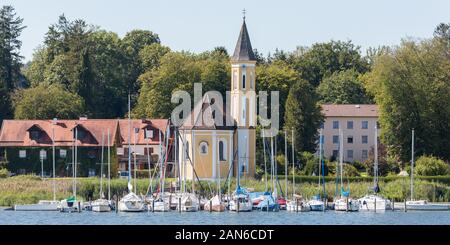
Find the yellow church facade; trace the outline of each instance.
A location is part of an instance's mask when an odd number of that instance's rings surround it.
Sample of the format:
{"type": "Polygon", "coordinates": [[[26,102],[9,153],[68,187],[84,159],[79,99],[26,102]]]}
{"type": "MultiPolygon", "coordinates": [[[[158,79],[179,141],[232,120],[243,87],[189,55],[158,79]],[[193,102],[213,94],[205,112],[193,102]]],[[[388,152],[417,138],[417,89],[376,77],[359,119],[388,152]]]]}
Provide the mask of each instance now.
{"type": "Polygon", "coordinates": [[[178,143],[180,164],[180,172],[183,179],[217,180],[219,178],[235,177],[239,175],[243,177],[254,177],[255,173],[256,135],[255,129],[256,125],[256,96],[255,92],[256,80],[255,68],[256,64],[256,58],[253,52],[246,24],[244,19],[234,53],[230,60],[231,74],[230,90],[231,94],[229,109],[221,108],[220,114],[223,118],[224,125],[218,125],[213,122],[196,124],[202,118],[202,114],[209,113],[215,114],[214,101],[209,99],[207,95],[203,96],[202,101],[197,104],[178,131],[181,139],[178,143]],[[226,124],[227,117],[232,119],[232,124],[226,124]]]}

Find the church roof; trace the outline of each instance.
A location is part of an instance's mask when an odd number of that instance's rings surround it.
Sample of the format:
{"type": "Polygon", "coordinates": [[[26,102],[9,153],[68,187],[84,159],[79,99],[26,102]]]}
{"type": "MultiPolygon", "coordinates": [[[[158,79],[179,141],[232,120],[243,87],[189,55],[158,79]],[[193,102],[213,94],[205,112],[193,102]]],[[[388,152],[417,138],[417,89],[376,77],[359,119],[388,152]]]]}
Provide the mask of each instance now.
{"type": "Polygon", "coordinates": [[[232,118],[230,114],[224,109],[226,108],[220,106],[215,108],[217,110],[213,113],[212,103],[209,98],[207,94],[205,94],[202,100],[197,103],[194,108],[185,120],[180,128],[181,129],[204,130],[235,130],[235,122],[232,118]],[[217,116],[218,121],[213,120],[217,116]]]}
{"type": "Polygon", "coordinates": [[[252,48],[250,40],[245,21],[245,18],[244,20],[241,29],[240,33],[235,49],[233,56],[231,58],[232,61],[256,61],[256,58],[252,48]]]}

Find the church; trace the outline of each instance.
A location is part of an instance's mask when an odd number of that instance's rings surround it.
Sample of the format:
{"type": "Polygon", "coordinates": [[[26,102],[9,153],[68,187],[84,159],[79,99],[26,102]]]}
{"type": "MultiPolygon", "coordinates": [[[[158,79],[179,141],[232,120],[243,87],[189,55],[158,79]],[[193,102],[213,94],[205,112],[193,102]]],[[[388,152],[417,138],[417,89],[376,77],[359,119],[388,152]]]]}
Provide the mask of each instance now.
{"type": "Polygon", "coordinates": [[[225,178],[233,176],[254,177],[255,173],[256,130],[256,114],[255,74],[256,58],[252,48],[244,17],[240,32],[233,55],[230,60],[231,75],[230,92],[230,105],[221,107],[218,112],[213,108],[214,100],[210,99],[205,95],[201,101],[195,105],[191,113],[179,128],[180,140],[178,144],[178,159],[180,159],[180,174],[183,179],[217,180],[219,178],[225,178]],[[224,120],[231,119],[232,123],[219,125],[213,121],[209,123],[204,122],[199,124],[195,123],[200,120],[203,113],[212,113],[212,118],[219,113],[224,120]]]}

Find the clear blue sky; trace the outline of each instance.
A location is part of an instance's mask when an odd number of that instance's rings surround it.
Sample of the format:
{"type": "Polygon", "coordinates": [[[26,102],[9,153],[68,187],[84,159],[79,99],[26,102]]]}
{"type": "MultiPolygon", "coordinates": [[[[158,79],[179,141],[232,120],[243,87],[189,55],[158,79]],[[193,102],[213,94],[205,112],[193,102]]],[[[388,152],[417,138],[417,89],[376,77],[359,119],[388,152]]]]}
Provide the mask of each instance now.
{"type": "Polygon", "coordinates": [[[441,22],[450,23],[450,1],[446,0],[379,0],[375,1],[345,0],[334,1],[330,0],[301,1],[275,0],[270,1],[256,0],[229,0],[223,1],[201,0],[172,1],[116,0],[1,0],[0,5],[10,4],[14,6],[18,14],[24,19],[24,23],[27,27],[21,37],[23,42],[22,51],[26,61],[30,60],[34,49],[42,42],[49,25],[56,22],[59,15],[63,13],[71,20],[81,18],[104,29],[118,33],[122,37],[127,31],[138,28],[151,30],[158,33],[163,43],[174,50],[185,50],[200,52],[219,46],[224,46],[232,53],[237,38],[242,19],[242,8],[247,9],[247,24],[253,46],[265,55],[277,48],[289,51],[299,46],[308,46],[313,43],[334,40],[351,40],[364,50],[369,47],[398,44],[402,38],[409,37],[427,38],[432,36],[434,27],[441,22]]]}

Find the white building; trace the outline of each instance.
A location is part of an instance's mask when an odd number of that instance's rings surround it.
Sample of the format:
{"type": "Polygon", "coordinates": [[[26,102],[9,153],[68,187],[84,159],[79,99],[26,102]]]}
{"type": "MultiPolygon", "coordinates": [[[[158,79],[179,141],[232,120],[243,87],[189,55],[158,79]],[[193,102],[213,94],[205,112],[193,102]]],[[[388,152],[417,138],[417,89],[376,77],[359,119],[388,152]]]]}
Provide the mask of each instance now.
{"type": "Polygon", "coordinates": [[[339,129],[342,129],[344,141],[343,143],[344,157],[344,162],[364,161],[368,158],[370,151],[374,148],[375,140],[375,128],[378,118],[378,106],[365,104],[366,105],[342,104],[326,104],[322,106],[322,111],[325,116],[325,120],[322,127],[323,137],[324,156],[329,159],[334,155],[337,159],[339,155],[339,129]]]}

